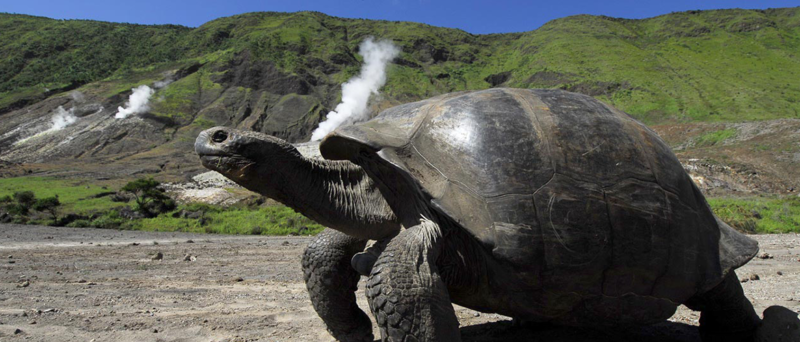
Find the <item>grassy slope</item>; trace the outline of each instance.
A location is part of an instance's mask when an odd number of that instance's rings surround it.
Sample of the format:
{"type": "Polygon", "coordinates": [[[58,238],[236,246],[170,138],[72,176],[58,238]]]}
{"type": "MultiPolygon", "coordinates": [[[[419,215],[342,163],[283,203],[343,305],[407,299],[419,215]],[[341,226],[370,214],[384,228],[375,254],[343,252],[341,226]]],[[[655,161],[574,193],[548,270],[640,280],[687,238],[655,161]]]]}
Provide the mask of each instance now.
{"type": "Polygon", "coordinates": [[[627,20],[593,16],[576,16],[555,20],[536,30],[517,34],[473,35],[460,30],[434,27],[417,23],[343,19],[312,12],[288,13],[251,13],[218,19],[195,29],[176,26],[150,26],[81,21],[65,21],[0,13],[0,31],[14,33],[0,36],[0,109],[18,99],[42,94],[47,89],[64,89],[114,76],[121,78],[137,68],[155,68],[160,63],[190,60],[205,62],[208,70],[224,65],[236,53],[247,50],[257,59],[270,60],[286,72],[337,84],[358,72],[357,45],[367,36],[391,39],[403,48],[402,60],[390,68],[389,81],[383,92],[395,103],[419,99],[446,92],[490,87],[486,77],[508,72],[504,86],[525,87],[556,87],[589,93],[651,123],[669,121],[734,121],[800,117],[800,66],[800,15],[797,8],[761,11],[727,10],[676,13],[643,20],[627,20]]]}
{"type": "Polygon", "coordinates": [[[800,198],[795,196],[786,198],[768,197],[720,198],[709,198],[709,203],[712,207],[715,214],[723,220],[738,230],[751,233],[777,233],[800,232],[800,198]]]}

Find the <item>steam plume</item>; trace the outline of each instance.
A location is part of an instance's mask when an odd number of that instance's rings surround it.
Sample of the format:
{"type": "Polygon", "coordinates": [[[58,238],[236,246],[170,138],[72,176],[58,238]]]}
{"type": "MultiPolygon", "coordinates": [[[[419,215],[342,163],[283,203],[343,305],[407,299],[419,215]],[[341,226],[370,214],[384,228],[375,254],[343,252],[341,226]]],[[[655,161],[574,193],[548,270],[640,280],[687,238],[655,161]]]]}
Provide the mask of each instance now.
{"type": "Polygon", "coordinates": [[[74,101],[78,103],[81,103],[85,101],[85,97],[84,94],[79,91],[75,90],[77,91],[72,91],[70,94],[70,96],[73,100],[74,101]]]}
{"type": "Polygon", "coordinates": [[[390,41],[386,40],[376,42],[370,37],[360,44],[359,54],[363,57],[364,61],[360,74],[342,85],[342,101],[333,111],[329,112],[326,119],[312,133],[311,141],[321,140],[326,135],[345,122],[354,122],[365,119],[368,101],[371,94],[378,94],[378,90],[386,83],[386,65],[400,53],[400,49],[390,41]]]}
{"type": "Polygon", "coordinates": [[[142,85],[132,89],[133,93],[130,95],[129,100],[125,103],[125,107],[118,107],[118,111],[115,115],[115,118],[119,119],[123,119],[132,114],[138,114],[143,113],[149,110],[149,99],[156,91],[146,85],[142,85]]]}
{"type": "Polygon", "coordinates": [[[60,130],[72,124],[77,121],[77,117],[74,113],[74,107],[69,110],[65,110],[61,105],[55,110],[55,112],[51,119],[52,123],[51,128],[47,130],[48,132],[60,130]]]}
{"type": "Polygon", "coordinates": [[[159,81],[154,82],[153,85],[156,89],[160,89],[165,87],[174,81],[172,78],[166,78],[165,80],[159,81]]]}

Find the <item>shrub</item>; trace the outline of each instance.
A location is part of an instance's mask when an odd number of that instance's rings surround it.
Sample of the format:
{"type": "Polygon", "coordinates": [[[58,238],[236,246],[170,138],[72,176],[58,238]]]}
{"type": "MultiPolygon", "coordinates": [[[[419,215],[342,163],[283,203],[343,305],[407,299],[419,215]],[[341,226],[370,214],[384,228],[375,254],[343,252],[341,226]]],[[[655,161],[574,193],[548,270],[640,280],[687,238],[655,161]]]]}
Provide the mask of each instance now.
{"type": "Polygon", "coordinates": [[[135,198],[136,204],[136,210],[148,217],[153,217],[158,214],[173,210],[176,206],[174,201],[170,197],[165,194],[163,189],[157,187],[161,184],[152,178],[140,178],[126,184],[121,190],[132,194],[135,198]]]}
{"type": "Polygon", "coordinates": [[[35,203],[36,201],[34,193],[31,191],[21,191],[13,193],[13,203],[7,207],[10,213],[20,216],[27,216],[31,208],[35,203]]]}
{"type": "Polygon", "coordinates": [[[42,212],[46,212],[50,214],[54,223],[58,222],[58,209],[61,204],[59,200],[57,195],[53,197],[48,197],[36,200],[35,204],[33,206],[34,210],[42,212]]]}
{"type": "Polygon", "coordinates": [[[84,228],[91,227],[91,222],[88,220],[83,219],[79,219],[73,221],[68,224],[67,223],[67,227],[80,228],[84,228]]]}
{"type": "Polygon", "coordinates": [[[115,210],[110,210],[97,218],[91,221],[91,225],[92,227],[112,229],[117,229],[124,228],[128,220],[123,217],[115,210]]]}

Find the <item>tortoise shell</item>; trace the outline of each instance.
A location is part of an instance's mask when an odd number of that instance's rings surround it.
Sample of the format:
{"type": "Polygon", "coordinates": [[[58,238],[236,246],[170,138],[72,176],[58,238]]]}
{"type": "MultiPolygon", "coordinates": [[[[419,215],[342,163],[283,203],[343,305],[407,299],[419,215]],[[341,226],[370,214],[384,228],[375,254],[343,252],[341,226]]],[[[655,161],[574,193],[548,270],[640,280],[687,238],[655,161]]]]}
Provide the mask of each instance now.
{"type": "MultiPolygon", "coordinates": [[[[727,272],[747,262],[758,251],[757,243],[717,220],[706,201],[671,150],[653,131],[623,112],[585,95],[558,90],[496,88],[487,90],[449,94],[387,109],[368,122],[338,128],[319,145],[324,158],[357,161],[372,157],[389,163],[396,171],[415,180],[432,206],[472,234],[498,261],[509,264],[535,288],[559,289],[559,293],[595,294],[612,297],[634,294],[678,303],[719,283],[727,272]]],[[[577,302],[556,297],[568,311],[577,302]]],[[[400,182],[392,186],[409,186],[400,182]]]]}

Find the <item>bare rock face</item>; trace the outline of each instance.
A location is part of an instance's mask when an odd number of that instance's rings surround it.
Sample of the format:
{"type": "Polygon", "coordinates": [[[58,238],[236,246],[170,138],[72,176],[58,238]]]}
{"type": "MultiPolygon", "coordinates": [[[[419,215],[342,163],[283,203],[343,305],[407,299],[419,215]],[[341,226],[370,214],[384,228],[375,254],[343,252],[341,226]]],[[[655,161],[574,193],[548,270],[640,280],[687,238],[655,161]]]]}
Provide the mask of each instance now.
{"type": "Polygon", "coordinates": [[[323,159],[320,153],[319,148],[319,143],[321,142],[315,141],[310,142],[292,144],[304,157],[314,159],[323,159]]]}
{"type": "Polygon", "coordinates": [[[226,189],[242,189],[241,187],[217,172],[211,171],[194,176],[190,181],[182,183],[167,183],[162,185],[169,195],[176,200],[183,203],[194,202],[198,202],[224,206],[233,204],[243,200],[249,196],[245,195],[238,195],[226,189]]]}
{"type": "Polygon", "coordinates": [[[21,109],[4,115],[3,119],[0,123],[0,144],[4,145],[0,153],[0,159],[14,163],[45,163],[64,158],[85,158],[132,154],[145,151],[165,142],[168,137],[163,132],[168,123],[152,120],[147,120],[137,116],[131,116],[120,120],[114,117],[118,103],[101,104],[102,99],[94,99],[95,102],[82,104],[66,96],[47,100],[30,107],[21,109]],[[68,111],[75,121],[58,129],[53,123],[59,110],[68,111]]]}

